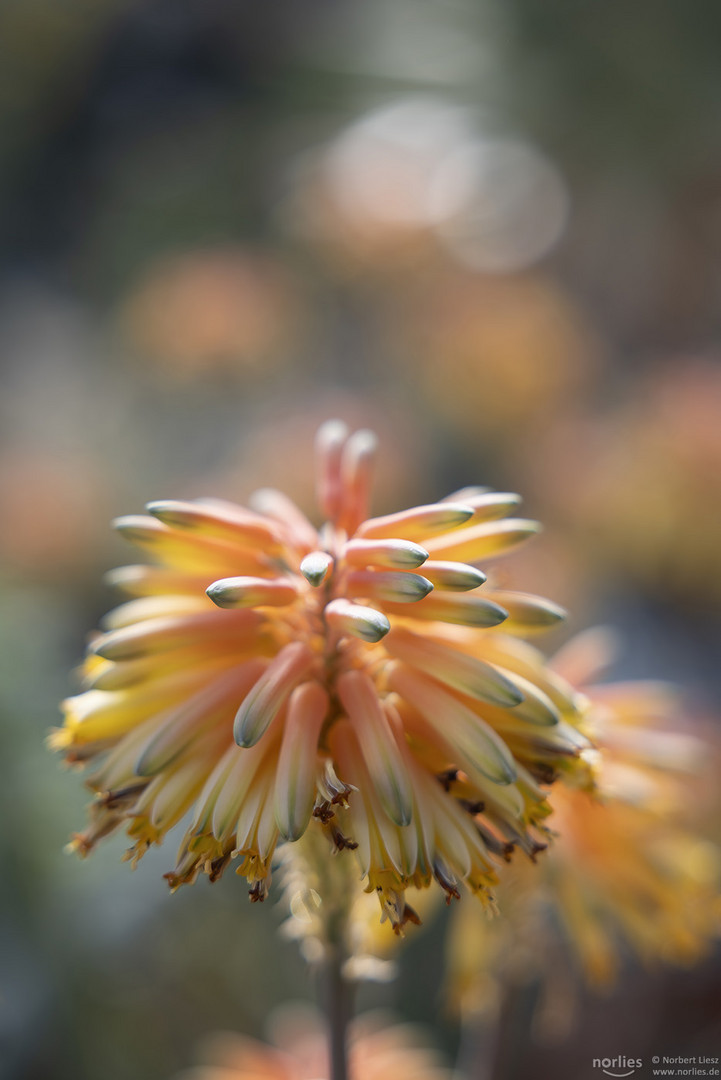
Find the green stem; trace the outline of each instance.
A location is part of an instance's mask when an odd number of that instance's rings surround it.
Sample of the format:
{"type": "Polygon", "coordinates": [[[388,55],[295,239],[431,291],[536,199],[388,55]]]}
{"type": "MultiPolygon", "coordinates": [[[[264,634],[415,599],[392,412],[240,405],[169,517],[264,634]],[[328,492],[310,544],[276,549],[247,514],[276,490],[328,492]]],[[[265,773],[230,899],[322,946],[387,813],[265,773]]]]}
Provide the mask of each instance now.
{"type": "Polygon", "coordinates": [[[348,1065],[348,1031],[352,1010],[352,999],[351,988],[343,973],[343,966],[345,959],[344,950],[338,945],[328,945],[324,962],[323,981],[323,995],[329,1035],[330,1080],[350,1080],[348,1065]]]}

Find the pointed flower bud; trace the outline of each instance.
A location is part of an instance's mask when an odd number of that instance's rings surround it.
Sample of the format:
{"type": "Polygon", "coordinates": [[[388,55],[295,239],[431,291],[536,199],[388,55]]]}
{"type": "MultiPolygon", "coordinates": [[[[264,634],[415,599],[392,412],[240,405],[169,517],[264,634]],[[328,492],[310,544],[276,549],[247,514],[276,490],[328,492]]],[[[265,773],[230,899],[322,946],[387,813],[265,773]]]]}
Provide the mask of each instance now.
{"type": "Polygon", "coordinates": [[[305,643],[295,642],[285,646],[271,663],[246,696],[236,715],[233,727],[233,737],[240,748],[252,746],[262,737],[293,689],[311,669],[315,656],[305,643]]]}
{"type": "Polygon", "coordinates": [[[348,577],[348,589],[349,595],[384,601],[399,603],[415,603],[427,596],[433,589],[432,583],[423,576],[412,573],[367,570],[351,572],[348,577]]]}
{"type": "Polygon", "coordinates": [[[323,551],[313,551],[303,558],[300,564],[300,571],[306,579],[313,587],[317,587],[321,585],[333,564],[333,559],[331,555],[323,551]]]}
{"type": "Polygon", "coordinates": [[[328,711],[329,699],[326,690],[317,682],[306,682],[296,688],[291,695],[278,760],[275,783],[275,817],[282,838],[296,841],[305,831],[309,823],[316,795],[316,778],[317,748],[321,727],[328,711]]]}
{"type": "Polygon", "coordinates": [[[428,552],[419,545],[407,540],[399,539],[371,540],[353,539],[344,545],[343,554],[348,565],[356,567],[383,567],[404,570],[414,569],[422,565],[428,558],[428,552]]]}
{"type": "Polygon", "coordinates": [[[467,522],[473,515],[473,509],[463,504],[443,502],[437,504],[419,507],[386,516],[368,520],[357,529],[357,536],[366,539],[390,538],[400,536],[413,540],[443,534],[467,522]]]}
{"type": "Polygon", "coordinates": [[[276,607],[286,607],[298,598],[298,588],[291,579],[273,579],[249,577],[230,577],[218,580],[209,586],[206,591],[209,598],[220,608],[241,608],[271,606],[276,607]]]}
{"type": "Polygon", "coordinates": [[[350,602],[339,598],[330,602],[325,609],[325,617],[330,628],[341,634],[350,634],[368,642],[378,642],[390,631],[390,622],[384,614],[372,607],[350,602]]]}

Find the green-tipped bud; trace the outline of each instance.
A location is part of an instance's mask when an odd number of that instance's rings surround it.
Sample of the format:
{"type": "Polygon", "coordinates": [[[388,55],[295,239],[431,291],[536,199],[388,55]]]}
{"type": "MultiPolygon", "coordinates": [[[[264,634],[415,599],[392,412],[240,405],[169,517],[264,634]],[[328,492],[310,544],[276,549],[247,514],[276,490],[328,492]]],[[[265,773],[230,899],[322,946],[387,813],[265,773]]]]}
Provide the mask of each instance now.
{"type": "Polygon", "coordinates": [[[362,735],[359,744],[369,772],[375,784],[381,802],[387,814],[397,826],[406,826],[412,821],[413,799],[410,779],[400,747],[395,738],[392,728],[379,700],[372,680],[364,672],[353,670],[341,675],[337,682],[339,697],[348,717],[362,735]]]}
{"type": "Polygon", "coordinates": [[[313,551],[304,557],[300,565],[301,572],[308,582],[314,587],[319,587],[327,576],[329,570],[333,564],[333,559],[331,555],[323,551],[313,551]]]}
{"type": "Polygon", "coordinates": [[[380,602],[413,603],[421,600],[432,591],[434,585],[427,579],[419,574],[389,571],[366,571],[353,571],[348,578],[348,589],[349,595],[366,598],[380,602]]]}
{"type": "Polygon", "coordinates": [[[236,743],[243,748],[255,745],[265,733],[293,690],[303,679],[309,671],[314,661],[314,655],[306,644],[295,642],[284,647],[273,660],[264,673],[249,692],[236,714],[233,731],[236,743]]]}
{"type": "Polygon", "coordinates": [[[433,584],[436,588],[448,591],[467,592],[479,587],[486,582],[487,577],[484,572],[469,564],[453,561],[429,560],[424,566],[423,573],[433,584]]]}
{"type": "Polygon", "coordinates": [[[390,624],[386,616],[381,612],[372,607],[355,603],[339,598],[328,604],[325,609],[325,617],[329,626],[337,632],[343,634],[350,634],[367,642],[374,643],[379,641],[390,631],[390,624]]]}
{"type": "Polygon", "coordinates": [[[389,538],[399,536],[414,539],[433,536],[444,533],[465,523],[473,516],[474,511],[470,506],[460,503],[443,502],[415,508],[386,516],[367,520],[357,531],[357,537],[368,539],[389,538]]]}
{"type": "Polygon", "coordinates": [[[508,611],[509,619],[506,630],[523,634],[546,630],[556,625],[567,617],[565,609],[547,599],[520,592],[494,590],[493,597],[508,611]]]}
{"type": "Polygon", "coordinates": [[[504,622],[507,617],[507,612],[495,602],[473,595],[462,595],[451,593],[435,592],[407,613],[399,609],[396,604],[386,604],[386,610],[392,614],[406,614],[410,617],[427,621],[436,621],[480,628],[494,627],[504,622]]]}
{"type": "Polygon", "coordinates": [[[386,647],[391,655],[432,676],[447,685],[479,700],[509,708],[517,707],[523,700],[523,694],[513,681],[491,664],[459,652],[449,645],[417,635],[404,628],[397,627],[388,635],[386,647]]]}
{"type": "Polygon", "coordinates": [[[258,607],[264,606],[283,607],[292,603],[299,597],[295,584],[288,579],[270,579],[251,577],[231,577],[218,580],[210,585],[206,591],[207,595],[219,608],[231,608],[258,607]]]}
{"type": "Polygon", "coordinates": [[[428,552],[418,544],[402,539],[391,538],[379,540],[351,539],[344,547],[343,554],[348,565],[361,568],[372,566],[403,570],[412,570],[422,565],[428,559],[428,552]]]}

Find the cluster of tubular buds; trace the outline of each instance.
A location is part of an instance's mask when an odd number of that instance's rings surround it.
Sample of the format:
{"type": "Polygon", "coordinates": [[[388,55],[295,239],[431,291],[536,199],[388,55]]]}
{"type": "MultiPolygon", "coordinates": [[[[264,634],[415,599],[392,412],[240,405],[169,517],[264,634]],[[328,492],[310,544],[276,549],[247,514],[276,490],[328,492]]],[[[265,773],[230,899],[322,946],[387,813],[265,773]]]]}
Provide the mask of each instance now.
{"type": "Polygon", "coordinates": [[[556,622],[563,615],[555,605],[527,594],[483,590],[482,564],[536,532],[536,523],[510,517],[518,497],[470,488],[435,504],[380,518],[365,519],[375,438],[333,422],[321,428],[317,442],[318,501],[327,523],[318,531],[286,496],[266,489],[254,495],[251,511],[219,500],[150,503],[148,516],[122,518],[116,525],[129,540],[150,552],[156,564],[124,567],[111,578],[131,598],[106,616],[104,630],[91,641],[84,671],[85,691],[65,703],[66,723],[52,738],[72,762],[99,761],[88,783],[97,793],[89,828],[73,842],[82,854],[123,822],[134,844],[128,856],[137,858],[189,812],[191,817],[170,882],[174,888],[204,872],[215,880],[234,857],[256,900],[266,894],[272,857],[278,840],[296,841],[310,825],[325,832],[335,850],[353,849],[369,890],[376,890],[395,928],[414,916],[402,897],[407,886],[427,887],[434,877],[452,897],[462,881],[488,901],[497,866],[517,843],[533,856],[548,808],[543,787],[562,769],[573,769],[587,743],[579,731],[579,698],[566,682],[548,670],[522,636],[556,622]]]}

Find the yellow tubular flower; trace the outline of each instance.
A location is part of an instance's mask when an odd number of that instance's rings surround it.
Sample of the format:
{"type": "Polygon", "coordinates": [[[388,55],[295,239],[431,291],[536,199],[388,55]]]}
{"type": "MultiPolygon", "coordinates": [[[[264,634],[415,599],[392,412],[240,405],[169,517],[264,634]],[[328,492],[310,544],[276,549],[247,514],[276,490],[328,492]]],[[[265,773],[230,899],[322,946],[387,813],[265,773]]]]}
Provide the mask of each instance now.
{"type": "Polygon", "coordinates": [[[558,785],[553,796],[553,824],[561,834],[546,872],[558,901],[562,923],[591,983],[610,982],[617,972],[620,939],[646,963],[665,962],[691,965],[703,957],[721,926],[721,906],[718,893],[721,871],[718,848],[703,838],[698,799],[689,797],[698,786],[710,748],[699,738],[680,730],[678,696],[668,684],[645,682],[596,684],[608,642],[605,632],[592,630],[575,638],[551,662],[553,669],[581,684],[591,703],[588,719],[599,753],[597,765],[597,797],[558,785]]]}
{"type": "Polygon", "coordinates": [[[449,986],[457,1005],[482,1012],[500,983],[542,978],[550,997],[562,971],[557,961],[559,935],[590,985],[607,986],[616,978],[623,954],[629,951],[650,967],[661,962],[691,965],[702,958],[721,929],[721,863],[717,847],[703,836],[704,810],[699,788],[710,750],[699,737],[680,730],[678,696],[668,684],[648,682],[597,683],[597,678],[609,660],[614,638],[606,631],[592,629],[573,638],[550,663],[550,669],[582,690],[589,703],[585,721],[596,748],[586,755],[595,775],[594,790],[582,790],[573,782],[556,784],[551,794],[553,813],[549,822],[558,836],[533,875],[515,866],[500,892],[504,916],[496,925],[492,936],[471,910],[461,912],[454,925],[450,947],[449,986]]]}
{"type": "Polygon", "coordinates": [[[318,532],[292,502],[274,490],[257,491],[250,510],[216,499],[150,503],[148,516],[120,518],[120,533],[153,557],[154,565],[128,565],[110,576],[129,598],[106,617],[102,632],[92,639],[84,669],[84,692],[64,702],[65,724],[51,739],[72,763],[98,762],[88,784],[97,794],[89,828],[72,842],[81,855],[124,822],[133,843],[127,857],[137,859],[190,811],[176,866],[167,876],[173,889],[205,871],[214,881],[235,857],[255,899],[265,897],[277,842],[295,842],[310,828],[322,830],[336,850],[355,850],[368,891],[377,890],[383,910],[397,930],[415,916],[404,900],[405,888],[439,882],[450,899],[463,882],[490,904],[496,864],[518,843],[532,857],[540,847],[548,807],[541,783],[580,767],[586,740],[579,730],[580,698],[520,636],[556,623],[564,614],[557,606],[528,594],[479,591],[487,577],[478,567],[538,531],[534,522],[509,517],[519,497],[470,487],[442,501],[380,518],[366,519],[375,438],[365,430],[351,435],[340,421],[323,425],[317,439],[317,498],[327,522],[318,532]]]}

